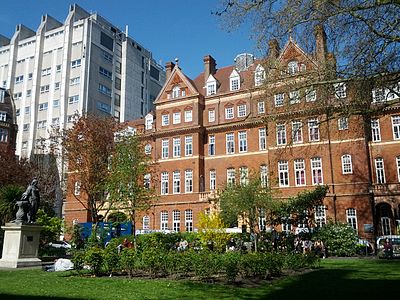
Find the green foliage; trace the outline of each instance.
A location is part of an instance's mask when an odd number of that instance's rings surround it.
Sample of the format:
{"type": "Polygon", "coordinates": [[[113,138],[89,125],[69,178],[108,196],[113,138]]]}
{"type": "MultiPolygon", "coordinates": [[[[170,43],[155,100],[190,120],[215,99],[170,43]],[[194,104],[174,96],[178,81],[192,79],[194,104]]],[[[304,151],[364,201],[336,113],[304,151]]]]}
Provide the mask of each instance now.
{"type": "Polygon", "coordinates": [[[220,252],[224,252],[226,248],[226,244],[230,237],[230,234],[226,233],[225,230],[226,226],[223,221],[219,214],[215,214],[209,215],[202,213],[199,216],[199,220],[198,227],[199,229],[198,236],[203,247],[207,247],[207,245],[211,240],[214,244],[214,250],[220,252]]]}
{"type": "Polygon", "coordinates": [[[118,249],[112,245],[109,244],[104,250],[103,253],[103,262],[106,272],[111,274],[113,271],[121,269],[120,268],[120,256],[118,253],[118,249]]]}
{"type": "Polygon", "coordinates": [[[353,256],[356,252],[357,235],[353,228],[346,223],[338,223],[336,224],[331,222],[324,226],[318,229],[313,238],[322,240],[324,244],[328,251],[328,255],[341,256],[353,256]]]}
{"type": "Polygon", "coordinates": [[[52,217],[45,213],[45,211],[41,209],[39,209],[37,213],[37,224],[41,225],[43,228],[40,233],[40,243],[41,245],[45,245],[49,243],[49,242],[58,241],[60,236],[62,232],[63,224],[63,220],[60,218],[56,217],[52,217]]]}
{"type": "Polygon", "coordinates": [[[4,224],[13,220],[15,217],[17,210],[16,203],[21,197],[24,191],[22,187],[18,185],[6,185],[0,188],[0,224],[4,224]]]}
{"type": "Polygon", "coordinates": [[[104,259],[103,250],[100,248],[95,246],[88,248],[85,252],[84,261],[86,265],[90,266],[90,272],[94,275],[99,276],[101,273],[101,268],[103,264],[104,259]]]}
{"type": "Polygon", "coordinates": [[[240,267],[239,269],[241,258],[241,254],[238,252],[227,252],[223,257],[223,267],[227,278],[229,282],[234,282],[239,273],[240,267]]]}
{"type": "Polygon", "coordinates": [[[258,225],[258,220],[260,209],[263,209],[268,216],[270,210],[276,205],[271,193],[270,189],[262,186],[260,178],[257,174],[250,176],[246,184],[228,184],[223,190],[219,197],[219,203],[221,211],[221,216],[225,223],[230,225],[236,223],[240,216],[243,220],[247,220],[252,233],[258,225]]]}
{"type": "Polygon", "coordinates": [[[74,269],[78,271],[79,272],[84,269],[83,268],[85,263],[85,259],[86,253],[84,250],[74,250],[72,254],[71,260],[74,265],[74,269]]]}
{"type": "MultiPolygon", "coordinates": [[[[129,276],[131,278],[138,264],[138,259],[137,251],[133,248],[126,248],[124,249],[123,249],[120,255],[120,264],[121,268],[127,271],[129,276]]],[[[110,247],[110,246],[111,245],[107,246],[110,247]]]]}

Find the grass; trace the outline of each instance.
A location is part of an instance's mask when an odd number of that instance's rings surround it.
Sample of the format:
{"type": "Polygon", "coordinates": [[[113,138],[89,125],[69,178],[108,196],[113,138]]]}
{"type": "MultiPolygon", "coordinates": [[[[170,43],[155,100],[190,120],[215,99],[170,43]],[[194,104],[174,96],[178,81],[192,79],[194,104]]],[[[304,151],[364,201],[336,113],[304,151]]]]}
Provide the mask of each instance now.
{"type": "Polygon", "coordinates": [[[243,286],[164,280],[146,280],[119,278],[115,277],[91,278],[74,276],[69,272],[46,272],[39,270],[0,270],[0,299],[23,299],[27,300],[46,299],[64,300],[71,299],[209,299],[311,299],[317,297],[323,299],[364,299],[397,299],[399,294],[400,278],[400,260],[355,259],[326,259],[321,262],[321,267],[314,271],[287,277],[265,283],[259,286],[243,286]]]}

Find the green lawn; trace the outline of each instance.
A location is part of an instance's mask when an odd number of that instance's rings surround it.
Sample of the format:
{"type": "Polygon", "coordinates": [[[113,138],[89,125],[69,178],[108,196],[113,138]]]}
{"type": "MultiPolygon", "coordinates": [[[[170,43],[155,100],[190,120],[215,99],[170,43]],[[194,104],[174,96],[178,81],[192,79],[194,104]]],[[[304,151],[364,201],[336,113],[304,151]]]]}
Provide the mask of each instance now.
{"type": "Polygon", "coordinates": [[[0,270],[0,299],[24,299],[28,300],[39,299],[131,299],[269,299],[312,299],[317,298],[324,299],[363,299],[400,299],[400,260],[356,259],[327,259],[322,261],[319,269],[299,275],[286,277],[258,286],[243,287],[231,285],[194,283],[185,281],[123,279],[118,277],[86,278],[74,276],[67,272],[63,273],[47,272],[36,270],[0,270]]]}

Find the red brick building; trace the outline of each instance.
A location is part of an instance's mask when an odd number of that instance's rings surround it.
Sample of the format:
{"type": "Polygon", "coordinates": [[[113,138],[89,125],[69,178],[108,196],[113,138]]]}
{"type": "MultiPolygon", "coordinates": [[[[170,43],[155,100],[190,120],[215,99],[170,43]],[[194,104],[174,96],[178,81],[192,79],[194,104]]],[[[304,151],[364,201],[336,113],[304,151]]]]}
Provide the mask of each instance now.
{"type": "MultiPolygon", "coordinates": [[[[139,130],[146,141],[146,150],[153,158],[157,166],[157,174],[148,179],[156,189],[159,197],[153,208],[138,221],[138,228],[145,229],[191,231],[196,229],[199,213],[212,209],[214,196],[217,190],[224,187],[227,182],[245,179],[251,171],[259,172],[262,180],[276,191],[276,196],[283,199],[320,184],[329,185],[329,192],[322,206],[315,209],[315,223],[320,226],[330,220],[350,223],[361,236],[372,239],[374,235],[398,233],[400,202],[400,111],[398,106],[394,105],[369,119],[350,112],[350,104],[362,96],[369,98],[372,106],[398,99],[398,94],[384,88],[365,89],[359,82],[335,78],[335,57],[327,52],[326,37],[322,27],[317,27],[315,31],[316,44],[315,53],[305,53],[291,38],[281,50],[276,41],[271,41],[268,58],[259,61],[250,54],[237,55],[234,65],[218,69],[215,59],[209,55],[204,57],[204,71],[195,79],[188,78],[177,64],[170,63],[166,64],[167,80],[155,102],[155,111],[133,125],[139,130]]],[[[295,232],[302,224],[289,224],[282,224],[282,230],[295,232]]]]}

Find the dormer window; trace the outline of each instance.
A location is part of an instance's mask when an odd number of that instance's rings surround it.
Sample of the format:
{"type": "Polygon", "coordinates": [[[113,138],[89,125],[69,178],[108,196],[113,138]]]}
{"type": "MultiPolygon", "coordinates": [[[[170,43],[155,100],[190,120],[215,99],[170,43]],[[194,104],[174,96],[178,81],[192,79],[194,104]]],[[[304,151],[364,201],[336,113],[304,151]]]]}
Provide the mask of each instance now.
{"type": "Polygon", "coordinates": [[[299,72],[299,66],[297,61],[290,61],[288,64],[288,71],[289,75],[293,75],[299,72]]]}
{"type": "Polygon", "coordinates": [[[255,86],[259,86],[263,84],[265,80],[266,76],[265,69],[260,65],[259,64],[256,68],[255,73],[255,86]]]}
{"type": "Polygon", "coordinates": [[[217,83],[215,78],[211,75],[210,75],[206,83],[206,92],[207,96],[213,95],[216,94],[217,87],[217,83]]]}
{"type": "Polygon", "coordinates": [[[240,78],[239,73],[235,70],[233,70],[230,76],[230,91],[235,91],[240,89],[240,78]]]}
{"type": "Polygon", "coordinates": [[[172,90],[172,98],[177,98],[181,96],[181,94],[180,87],[178,86],[174,86],[172,90]]]}
{"type": "Polygon", "coordinates": [[[148,130],[152,129],[153,119],[153,115],[149,114],[147,116],[146,114],[145,121],[145,129],[148,130]]]}

